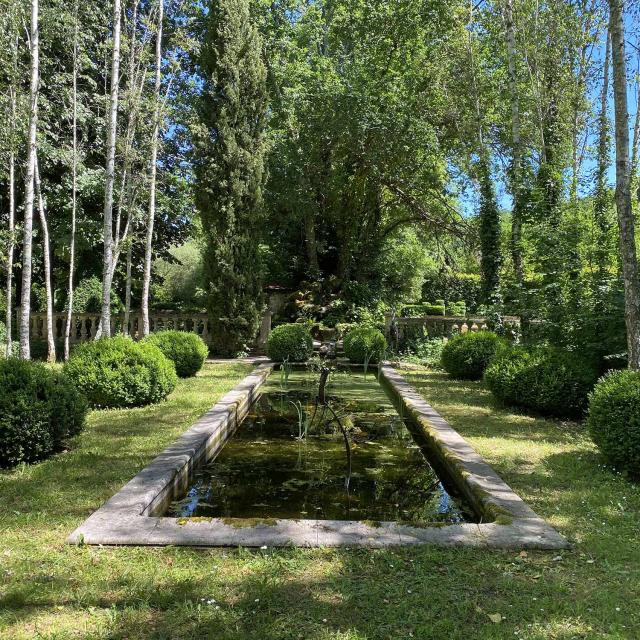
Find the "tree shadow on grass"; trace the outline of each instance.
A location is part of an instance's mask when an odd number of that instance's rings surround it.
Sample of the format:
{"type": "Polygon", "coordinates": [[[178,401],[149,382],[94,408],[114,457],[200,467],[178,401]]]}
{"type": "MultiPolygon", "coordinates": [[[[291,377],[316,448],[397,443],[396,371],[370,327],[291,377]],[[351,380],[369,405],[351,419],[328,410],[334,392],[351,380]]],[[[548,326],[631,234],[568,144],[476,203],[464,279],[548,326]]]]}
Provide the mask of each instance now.
{"type": "Polygon", "coordinates": [[[409,382],[463,436],[489,438],[508,438],[514,440],[546,441],[550,443],[571,444],[585,433],[582,423],[569,420],[558,420],[542,416],[537,416],[525,411],[504,407],[495,401],[491,393],[478,381],[463,381],[453,380],[443,373],[427,371],[419,373],[413,372],[406,376],[409,382]]]}

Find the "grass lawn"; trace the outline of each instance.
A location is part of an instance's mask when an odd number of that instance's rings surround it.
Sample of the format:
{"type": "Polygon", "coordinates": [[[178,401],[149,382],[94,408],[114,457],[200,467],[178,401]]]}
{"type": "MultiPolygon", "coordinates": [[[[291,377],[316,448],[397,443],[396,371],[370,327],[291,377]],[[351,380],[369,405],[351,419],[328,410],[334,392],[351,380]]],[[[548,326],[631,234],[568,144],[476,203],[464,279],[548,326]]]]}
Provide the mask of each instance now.
{"type": "Polygon", "coordinates": [[[0,639],[49,638],[272,640],[279,639],[459,639],[511,638],[542,639],[640,638],[640,489],[607,470],[580,425],[533,418],[494,408],[489,394],[477,383],[450,382],[443,374],[416,369],[407,376],[529,504],[575,544],[574,550],[560,553],[491,551],[426,547],[390,550],[215,550],[73,547],[63,544],[67,535],[248,371],[243,365],[208,365],[195,381],[183,381],[168,402],[150,409],[92,412],[87,430],[72,451],[37,465],[0,473],[0,639]]]}

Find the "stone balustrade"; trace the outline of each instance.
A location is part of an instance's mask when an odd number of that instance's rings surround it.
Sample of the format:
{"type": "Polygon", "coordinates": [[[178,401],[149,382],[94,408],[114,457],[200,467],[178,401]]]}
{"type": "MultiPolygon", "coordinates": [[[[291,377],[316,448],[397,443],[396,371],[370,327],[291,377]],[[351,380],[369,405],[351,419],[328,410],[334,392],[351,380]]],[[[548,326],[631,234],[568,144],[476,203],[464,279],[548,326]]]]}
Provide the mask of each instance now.
{"type": "MultiPolygon", "coordinates": [[[[416,334],[417,330],[426,330],[429,337],[450,337],[454,334],[487,330],[487,319],[483,316],[436,316],[398,317],[391,313],[385,313],[385,332],[387,336],[399,341],[416,334]]],[[[520,320],[517,316],[504,316],[503,321],[505,326],[515,334],[519,334],[520,320]]]]}
{"type": "MultiPolygon", "coordinates": [[[[150,314],[150,331],[155,332],[163,330],[178,330],[192,332],[200,335],[207,344],[209,343],[210,331],[209,319],[206,313],[155,312],[150,314]]],[[[100,313],[73,313],[72,318],[72,329],[70,339],[71,344],[88,341],[94,338],[98,329],[100,321],[100,313]]],[[[128,325],[125,329],[125,322],[124,313],[112,314],[111,325],[111,334],[125,333],[137,339],[142,337],[142,316],[140,312],[136,311],[130,313],[128,325]]],[[[31,337],[35,340],[47,340],[47,313],[31,313],[31,337]]],[[[67,317],[67,313],[53,313],[54,337],[59,340],[64,339],[67,317]]]]}

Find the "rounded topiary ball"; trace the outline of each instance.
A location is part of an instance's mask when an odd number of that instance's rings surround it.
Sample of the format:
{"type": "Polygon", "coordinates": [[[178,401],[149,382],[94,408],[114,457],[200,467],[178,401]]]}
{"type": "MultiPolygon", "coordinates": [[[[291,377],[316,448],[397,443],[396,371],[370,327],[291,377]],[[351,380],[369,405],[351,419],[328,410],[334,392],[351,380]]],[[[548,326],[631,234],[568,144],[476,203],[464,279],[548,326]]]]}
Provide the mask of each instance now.
{"type": "Polygon", "coordinates": [[[84,425],[87,409],[87,401],[71,382],[61,374],[46,367],[42,364],[10,358],[0,360],[0,467],[10,467],[22,462],[31,462],[43,459],[63,448],[67,439],[79,433],[84,425]]]}
{"type": "Polygon", "coordinates": [[[360,364],[364,363],[367,358],[369,362],[373,364],[378,363],[383,356],[387,346],[387,342],[382,332],[373,327],[361,326],[350,330],[345,336],[343,345],[346,357],[352,362],[360,364]]]}
{"type": "Polygon", "coordinates": [[[592,362],[574,353],[554,348],[549,347],[529,350],[522,348],[514,348],[502,353],[492,361],[485,373],[484,382],[497,399],[506,404],[531,409],[539,413],[561,417],[579,417],[586,407],[588,395],[596,381],[598,376],[597,370],[592,362]]]}
{"type": "Polygon", "coordinates": [[[295,323],[296,324],[284,324],[279,326],[272,330],[269,336],[267,346],[267,352],[270,359],[276,362],[281,362],[287,360],[291,362],[303,362],[309,359],[313,353],[313,340],[307,325],[295,323]]]}
{"type": "Polygon", "coordinates": [[[201,369],[208,354],[208,348],[200,336],[194,333],[179,331],[162,331],[152,334],[144,339],[143,342],[157,346],[167,358],[173,362],[178,376],[182,378],[192,377],[201,369]]]}
{"type": "Polygon", "coordinates": [[[592,392],[589,405],[587,425],[591,436],[607,460],[619,470],[624,471],[633,477],[640,478],[640,372],[628,371],[613,371],[599,381],[592,392]]]}
{"type": "Polygon", "coordinates": [[[177,380],[175,367],[156,345],[140,342],[136,343],[130,338],[118,336],[86,343],[78,346],[63,369],[65,373],[87,397],[93,407],[127,407],[142,406],[163,400],[175,387],[177,380]]]}
{"type": "Polygon", "coordinates": [[[454,379],[479,380],[483,375],[489,363],[499,350],[506,345],[505,341],[493,332],[485,331],[469,332],[457,335],[450,339],[444,347],[441,356],[441,364],[445,371],[450,374],[454,379]]]}

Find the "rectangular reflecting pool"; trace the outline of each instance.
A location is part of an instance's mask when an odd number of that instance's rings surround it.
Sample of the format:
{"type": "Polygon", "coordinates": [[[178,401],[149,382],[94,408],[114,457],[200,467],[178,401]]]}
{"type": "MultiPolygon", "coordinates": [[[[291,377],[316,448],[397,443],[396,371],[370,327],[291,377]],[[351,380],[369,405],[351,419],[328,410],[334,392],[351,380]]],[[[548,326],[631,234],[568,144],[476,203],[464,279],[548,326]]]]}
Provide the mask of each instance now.
{"type": "Polygon", "coordinates": [[[397,413],[384,389],[378,382],[375,368],[365,376],[362,370],[337,370],[330,373],[324,404],[317,404],[319,371],[292,371],[286,380],[278,370],[274,371],[261,389],[261,394],[240,426],[215,458],[195,471],[185,496],[171,504],[166,515],[181,518],[201,517],[205,518],[391,521],[413,524],[476,522],[475,514],[459,497],[448,492],[429,462],[425,447],[420,444],[416,430],[397,413]]]}

